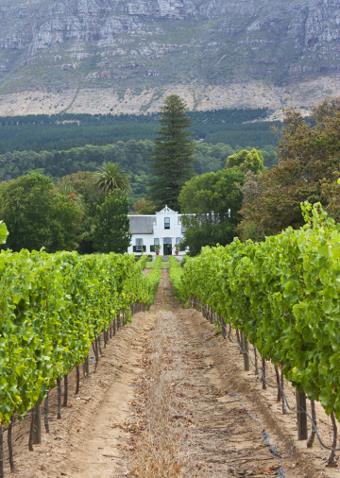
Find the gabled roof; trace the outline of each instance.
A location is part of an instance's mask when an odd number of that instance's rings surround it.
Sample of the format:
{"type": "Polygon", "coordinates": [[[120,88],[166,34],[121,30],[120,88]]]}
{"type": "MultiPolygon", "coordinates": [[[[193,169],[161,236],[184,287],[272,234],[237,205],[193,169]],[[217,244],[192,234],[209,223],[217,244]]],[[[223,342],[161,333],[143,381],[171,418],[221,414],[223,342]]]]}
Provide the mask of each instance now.
{"type": "Polygon", "coordinates": [[[171,209],[166,205],[163,209],[157,212],[157,214],[165,214],[172,213],[177,214],[177,212],[171,209]]]}
{"type": "Polygon", "coordinates": [[[153,234],[153,228],[155,221],[155,216],[153,215],[129,215],[130,227],[130,233],[133,234],[153,234]]]}

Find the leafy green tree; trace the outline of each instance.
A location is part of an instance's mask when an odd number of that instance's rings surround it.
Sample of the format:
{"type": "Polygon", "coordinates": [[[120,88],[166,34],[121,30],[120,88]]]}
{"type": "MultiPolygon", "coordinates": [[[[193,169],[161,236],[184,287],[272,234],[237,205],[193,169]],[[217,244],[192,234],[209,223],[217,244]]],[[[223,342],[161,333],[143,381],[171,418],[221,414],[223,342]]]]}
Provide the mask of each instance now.
{"type": "Polygon", "coordinates": [[[77,202],[81,202],[84,210],[79,239],[79,246],[78,248],[81,253],[90,253],[94,252],[93,239],[94,223],[97,207],[104,199],[105,195],[102,191],[98,190],[97,183],[97,174],[94,172],[79,171],[81,172],[71,174],[61,178],[57,185],[58,189],[64,194],[66,194],[72,199],[77,202]]]}
{"type": "Polygon", "coordinates": [[[44,246],[48,249],[51,241],[51,232],[50,225],[53,218],[54,211],[53,206],[53,184],[51,179],[40,174],[33,173],[8,182],[2,190],[0,216],[7,224],[10,234],[7,245],[14,250],[20,250],[21,248],[34,249],[39,249],[44,246]]]}
{"type": "Polygon", "coordinates": [[[196,141],[195,144],[194,159],[194,163],[193,165],[195,173],[200,174],[207,172],[216,171],[223,168],[225,163],[225,158],[233,154],[235,150],[230,145],[218,143],[219,144],[211,144],[209,143],[196,141]]]}
{"type": "Polygon", "coordinates": [[[275,234],[289,226],[298,228],[304,224],[300,206],[301,202],[308,201],[312,203],[321,202],[333,217],[340,219],[340,201],[336,181],[340,174],[339,170],[340,132],[340,98],[326,101],[313,111],[313,122],[307,121],[298,113],[292,111],[287,113],[283,134],[278,150],[279,163],[258,178],[249,178],[253,185],[247,184],[243,187],[252,189],[256,194],[245,194],[241,213],[243,218],[238,230],[243,239],[252,238],[258,240],[267,235],[275,234]]]}
{"type": "Polygon", "coordinates": [[[242,217],[245,213],[245,208],[247,208],[247,220],[241,219],[241,220],[237,227],[237,233],[240,238],[245,240],[251,238],[254,240],[261,240],[264,236],[264,232],[262,227],[258,221],[261,214],[261,207],[259,207],[263,181],[261,177],[249,171],[246,175],[242,190],[243,197],[242,207],[240,213],[242,217]]]}
{"type": "Polygon", "coordinates": [[[70,195],[60,194],[56,194],[54,198],[53,205],[54,212],[53,219],[50,224],[51,228],[51,243],[49,247],[52,251],[61,250],[76,250],[83,239],[83,237],[86,232],[84,229],[85,209],[84,205],[80,198],[74,197],[71,193],[70,195]]]}
{"type": "Polygon", "coordinates": [[[133,209],[136,214],[142,214],[140,215],[146,214],[146,215],[155,213],[155,206],[152,201],[146,198],[142,197],[137,200],[133,205],[133,209]]]}
{"type": "Polygon", "coordinates": [[[185,234],[185,244],[189,246],[191,255],[195,255],[200,253],[202,247],[206,245],[227,244],[231,242],[236,233],[236,227],[240,219],[239,213],[242,203],[242,186],[244,178],[244,173],[237,168],[230,168],[221,170],[215,173],[207,173],[193,178],[185,184],[180,194],[179,200],[183,213],[193,214],[183,218],[183,221],[186,229],[185,234]]]}
{"type": "Polygon", "coordinates": [[[243,149],[233,154],[228,157],[226,163],[226,167],[237,167],[244,172],[251,171],[254,173],[259,173],[263,172],[264,168],[264,160],[262,152],[254,148],[250,150],[243,149]]]}
{"type": "Polygon", "coordinates": [[[339,178],[340,173],[336,172],[334,175],[334,180],[333,182],[324,180],[321,185],[322,202],[327,204],[327,209],[330,215],[338,222],[340,222],[340,176],[339,178]],[[336,176],[338,180],[335,180],[336,176]]]}
{"type": "Polygon", "coordinates": [[[81,198],[86,206],[87,214],[93,215],[97,206],[104,198],[104,192],[98,191],[97,182],[98,178],[96,172],[82,171],[70,174],[63,177],[57,182],[57,186],[60,192],[81,198]]]}
{"type": "Polygon", "coordinates": [[[268,145],[261,148],[261,152],[263,156],[264,160],[265,167],[270,168],[277,164],[278,159],[277,155],[277,151],[276,147],[272,145],[268,145]]]}
{"type": "Polygon", "coordinates": [[[0,216],[6,223],[10,233],[7,246],[16,251],[25,248],[32,250],[44,247],[51,252],[61,248],[73,249],[77,244],[78,226],[82,216],[82,211],[80,206],[73,203],[70,198],[63,197],[56,189],[51,179],[39,173],[32,173],[13,180],[9,181],[0,188],[0,216]]]}
{"type": "Polygon", "coordinates": [[[160,128],[157,140],[155,142],[155,150],[152,159],[153,173],[154,177],[151,188],[152,196],[157,208],[161,208],[166,204],[175,210],[179,207],[178,198],[181,188],[186,181],[192,176],[193,172],[194,147],[188,129],[190,125],[190,121],[186,113],[186,106],[180,97],[173,95],[167,98],[161,112],[160,121],[160,128]]]}
{"type": "Polygon", "coordinates": [[[104,164],[103,166],[97,174],[98,177],[97,182],[98,189],[106,194],[114,191],[119,190],[124,192],[128,192],[130,188],[128,179],[126,175],[122,171],[118,164],[109,162],[104,164]]]}
{"type": "Polygon", "coordinates": [[[95,250],[101,252],[111,252],[122,253],[127,252],[131,237],[129,230],[128,207],[128,202],[126,194],[119,191],[113,191],[107,195],[102,203],[98,205],[95,220],[95,228],[93,236],[95,250]]]}

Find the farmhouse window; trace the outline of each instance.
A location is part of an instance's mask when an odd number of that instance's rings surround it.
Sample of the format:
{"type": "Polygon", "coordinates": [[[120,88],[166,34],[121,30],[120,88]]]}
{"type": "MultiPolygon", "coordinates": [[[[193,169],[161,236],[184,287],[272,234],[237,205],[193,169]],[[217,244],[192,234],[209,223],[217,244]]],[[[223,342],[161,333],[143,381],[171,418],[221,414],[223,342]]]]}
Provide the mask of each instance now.
{"type": "Polygon", "coordinates": [[[136,252],[143,252],[143,239],[141,238],[137,238],[136,241],[136,252]]]}
{"type": "Polygon", "coordinates": [[[157,247],[159,251],[160,243],[160,239],[158,238],[154,238],[154,245],[151,245],[150,248],[150,252],[156,252],[156,249],[157,247]]]}

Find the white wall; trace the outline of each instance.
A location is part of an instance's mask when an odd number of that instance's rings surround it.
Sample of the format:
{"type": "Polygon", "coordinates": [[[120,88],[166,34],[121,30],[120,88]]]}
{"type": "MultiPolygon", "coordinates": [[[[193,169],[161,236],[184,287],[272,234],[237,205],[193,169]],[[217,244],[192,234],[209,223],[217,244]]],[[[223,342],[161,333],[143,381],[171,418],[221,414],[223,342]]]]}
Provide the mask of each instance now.
{"type": "Polygon", "coordinates": [[[151,244],[153,247],[154,243],[154,236],[151,234],[133,234],[131,238],[131,244],[129,248],[128,247],[128,252],[129,254],[133,254],[133,248],[136,244],[136,240],[138,237],[138,239],[142,238],[143,240],[143,245],[146,246],[146,254],[153,254],[151,253],[150,252],[150,248],[151,244]]]}
{"type": "MultiPolygon", "coordinates": [[[[172,254],[175,255],[175,251],[176,239],[179,238],[183,239],[181,220],[181,217],[178,213],[167,208],[165,208],[161,211],[156,213],[155,217],[154,234],[133,234],[131,240],[131,245],[128,250],[129,253],[133,253],[133,248],[136,244],[136,239],[143,239],[143,245],[146,246],[146,254],[157,255],[154,253],[150,252],[150,246],[153,246],[155,237],[160,240],[160,255],[164,255],[164,239],[169,238],[171,239],[172,247],[172,254]],[[170,229],[165,229],[165,218],[170,218],[170,229]]],[[[180,251],[178,255],[185,255],[185,251],[180,251]]]]}

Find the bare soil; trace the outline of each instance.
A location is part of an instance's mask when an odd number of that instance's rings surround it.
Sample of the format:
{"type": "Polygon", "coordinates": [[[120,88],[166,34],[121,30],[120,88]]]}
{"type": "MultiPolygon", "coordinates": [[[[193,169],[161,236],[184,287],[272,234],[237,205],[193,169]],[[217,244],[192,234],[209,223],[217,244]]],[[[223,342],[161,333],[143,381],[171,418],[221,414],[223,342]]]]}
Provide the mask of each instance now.
{"type": "Polygon", "coordinates": [[[324,459],[327,454],[316,448],[306,453],[305,444],[297,446],[293,436],[295,432],[291,417],[280,416],[279,407],[275,402],[275,389],[263,392],[253,373],[243,373],[242,360],[237,347],[217,334],[213,326],[196,311],[181,308],[173,296],[165,270],[155,306],[149,312],[139,313],[134,316],[133,323],[120,330],[104,351],[96,373],[82,380],[80,395],[70,397],[69,406],[63,410],[63,420],[55,420],[55,397],[52,393],[50,434],[43,434],[43,443],[34,447],[33,453],[27,450],[27,421],[15,427],[15,450],[16,472],[8,475],[14,478],[55,478],[59,477],[80,478],[176,478],[207,478],[258,477],[315,478],[339,477],[339,471],[326,469],[324,459]]]}

